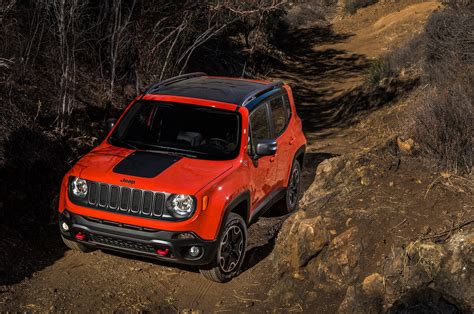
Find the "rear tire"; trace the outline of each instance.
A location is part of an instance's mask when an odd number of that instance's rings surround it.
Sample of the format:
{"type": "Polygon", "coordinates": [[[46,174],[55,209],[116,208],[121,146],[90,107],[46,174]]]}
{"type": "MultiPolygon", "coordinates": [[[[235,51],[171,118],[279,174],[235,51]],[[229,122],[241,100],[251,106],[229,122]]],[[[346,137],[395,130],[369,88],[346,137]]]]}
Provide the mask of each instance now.
{"type": "Polygon", "coordinates": [[[288,214],[294,211],[298,208],[299,198],[300,200],[301,186],[301,166],[298,160],[295,159],[293,162],[288,181],[288,185],[285,194],[284,198],[277,203],[275,208],[279,213],[284,214],[288,214]]]}
{"type": "Polygon", "coordinates": [[[65,245],[72,250],[81,252],[86,253],[93,251],[92,249],[81,243],[76,242],[65,238],[65,237],[61,235],[61,237],[65,245]]]}
{"type": "Polygon", "coordinates": [[[247,228],[245,222],[241,216],[235,213],[230,213],[226,222],[223,230],[218,239],[219,242],[214,262],[209,265],[200,267],[200,271],[203,276],[209,280],[221,283],[227,282],[239,274],[245,255],[247,235],[247,228]]]}

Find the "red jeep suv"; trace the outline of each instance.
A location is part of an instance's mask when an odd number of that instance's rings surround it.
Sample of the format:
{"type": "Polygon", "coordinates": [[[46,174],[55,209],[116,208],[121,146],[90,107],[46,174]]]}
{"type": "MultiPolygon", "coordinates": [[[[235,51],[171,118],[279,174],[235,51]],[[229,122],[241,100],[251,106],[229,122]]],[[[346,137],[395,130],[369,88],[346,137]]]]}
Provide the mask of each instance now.
{"type": "Polygon", "coordinates": [[[207,76],[203,73],[191,73],[166,80],[151,86],[128,106],[117,122],[108,120],[109,134],[101,144],[79,160],[65,176],[62,182],[59,205],[59,225],[62,238],[69,248],[86,252],[97,248],[113,250],[179,263],[197,265],[206,278],[219,282],[228,281],[239,272],[246,251],[247,227],[268,209],[273,206],[287,214],[297,207],[300,190],[301,169],[306,143],[300,119],[297,115],[290,87],[280,82],[273,83],[243,79],[207,76]]]}

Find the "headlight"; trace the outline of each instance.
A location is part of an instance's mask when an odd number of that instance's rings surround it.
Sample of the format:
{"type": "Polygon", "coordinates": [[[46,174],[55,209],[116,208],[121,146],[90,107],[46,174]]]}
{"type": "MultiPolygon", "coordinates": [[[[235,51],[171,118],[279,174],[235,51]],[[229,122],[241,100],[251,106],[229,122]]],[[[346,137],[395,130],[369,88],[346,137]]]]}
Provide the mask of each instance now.
{"type": "Polygon", "coordinates": [[[168,198],[166,206],[170,214],[176,218],[186,218],[191,216],[195,208],[195,202],[193,197],[189,195],[179,194],[176,195],[172,195],[168,198]]]}
{"type": "Polygon", "coordinates": [[[71,186],[73,194],[78,197],[83,198],[87,195],[88,190],[87,181],[81,178],[77,177],[71,182],[71,186]]]}

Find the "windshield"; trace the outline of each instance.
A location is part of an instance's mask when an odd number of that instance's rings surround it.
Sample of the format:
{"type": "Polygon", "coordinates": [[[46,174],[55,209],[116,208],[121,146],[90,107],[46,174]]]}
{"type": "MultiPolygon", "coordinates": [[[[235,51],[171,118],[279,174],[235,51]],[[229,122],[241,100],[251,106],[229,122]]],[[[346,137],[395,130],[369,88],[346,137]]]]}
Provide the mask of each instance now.
{"type": "Polygon", "coordinates": [[[238,154],[240,141],[240,114],[234,111],[230,111],[193,105],[161,102],[142,101],[134,104],[122,119],[109,139],[110,144],[118,146],[136,149],[157,151],[196,158],[218,160],[235,158],[238,154]]]}

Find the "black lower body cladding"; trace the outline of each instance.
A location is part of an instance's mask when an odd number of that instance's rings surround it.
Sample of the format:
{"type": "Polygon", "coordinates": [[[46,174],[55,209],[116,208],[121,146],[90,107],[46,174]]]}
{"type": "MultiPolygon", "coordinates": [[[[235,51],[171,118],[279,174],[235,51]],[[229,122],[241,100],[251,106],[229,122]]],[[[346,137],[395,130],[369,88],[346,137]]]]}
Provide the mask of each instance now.
{"type": "Polygon", "coordinates": [[[207,241],[201,239],[193,233],[165,231],[139,227],[140,226],[129,225],[82,216],[65,211],[59,216],[59,227],[64,238],[81,243],[88,247],[122,252],[124,253],[152,258],[175,263],[194,265],[206,265],[210,263],[216,254],[217,246],[217,241],[207,241]],[[190,247],[196,247],[200,249],[200,254],[194,257],[189,254],[190,247]],[[162,255],[158,253],[158,249],[168,254],[162,255]],[[63,223],[67,224],[67,230],[62,227],[63,223]],[[79,232],[81,236],[79,240],[77,236],[79,232]]]}

